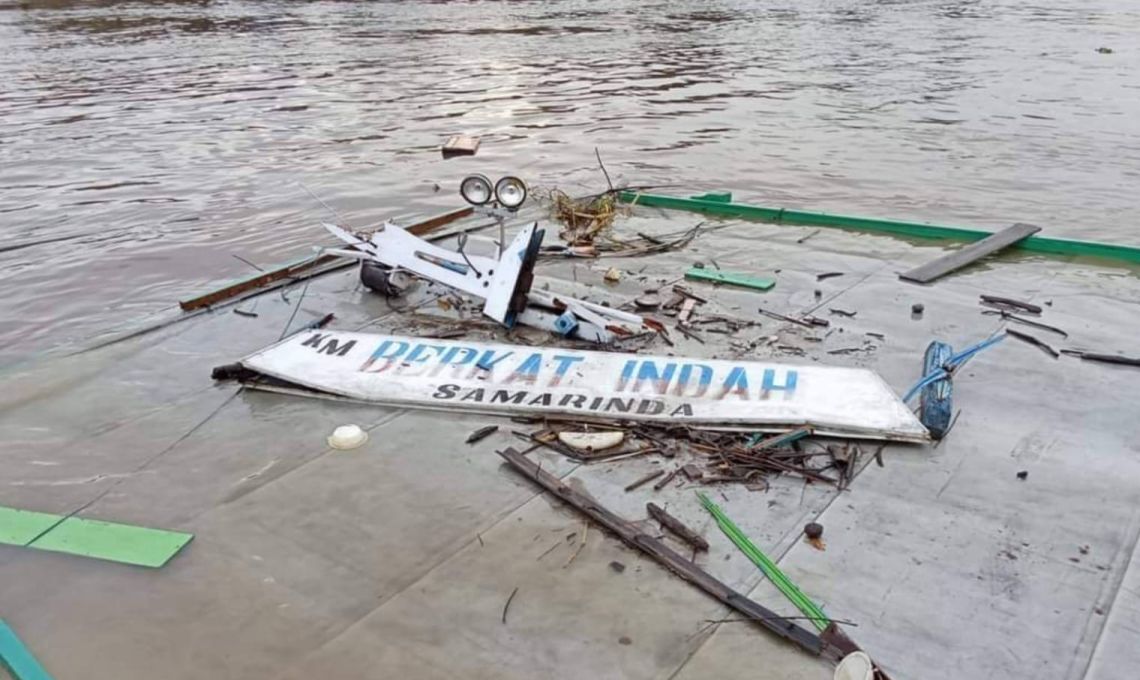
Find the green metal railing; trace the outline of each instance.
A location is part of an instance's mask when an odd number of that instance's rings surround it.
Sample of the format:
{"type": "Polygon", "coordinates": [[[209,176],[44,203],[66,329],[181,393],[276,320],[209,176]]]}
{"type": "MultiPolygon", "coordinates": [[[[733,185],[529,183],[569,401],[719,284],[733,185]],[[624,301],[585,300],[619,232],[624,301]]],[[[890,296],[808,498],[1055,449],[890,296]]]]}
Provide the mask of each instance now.
{"type": "MultiPolygon", "coordinates": [[[[794,210],[733,203],[731,193],[713,193],[689,198],[630,192],[621,192],[619,200],[640,205],[690,211],[713,215],[800,226],[812,226],[891,234],[906,237],[971,242],[978,241],[993,234],[983,230],[794,210]]],[[[1010,249],[1054,255],[1092,257],[1132,264],[1140,264],[1140,246],[1118,245],[1098,242],[1035,236],[1030,236],[1011,246],[1010,249]]]]}

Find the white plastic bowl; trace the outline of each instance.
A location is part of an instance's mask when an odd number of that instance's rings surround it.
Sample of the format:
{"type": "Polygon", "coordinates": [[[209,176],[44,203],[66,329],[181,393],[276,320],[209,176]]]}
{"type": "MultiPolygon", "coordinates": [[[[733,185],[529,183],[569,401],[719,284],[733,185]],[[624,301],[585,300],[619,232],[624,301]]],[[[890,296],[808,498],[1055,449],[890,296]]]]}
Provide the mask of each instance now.
{"type": "Polygon", "coordinates": [[[838,665],[834,674],[834,680],[871,680],[874,675],[873,665],[868,655],[862,651],[856,651],[847,655],[838,665]]]}

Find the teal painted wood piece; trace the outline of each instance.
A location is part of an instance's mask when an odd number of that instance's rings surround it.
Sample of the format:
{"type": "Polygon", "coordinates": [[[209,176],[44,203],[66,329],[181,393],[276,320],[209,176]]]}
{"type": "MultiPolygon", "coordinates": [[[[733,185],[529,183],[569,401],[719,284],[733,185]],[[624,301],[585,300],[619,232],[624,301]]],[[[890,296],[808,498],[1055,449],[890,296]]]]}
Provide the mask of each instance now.
{"type": "Polygon", "coordinates": [[[53,680],[52,676],[46,671],[36,658],[4,620],[0,618],[0,663],[15,680],[53,680]]]}
{"type": "Polygon", "coordinates": [[[748,275],[694,267],[685,272],[685,279],[718,283],[764,291],[771,289],[776,283],[774,279],[758,277],[748,275]]]}

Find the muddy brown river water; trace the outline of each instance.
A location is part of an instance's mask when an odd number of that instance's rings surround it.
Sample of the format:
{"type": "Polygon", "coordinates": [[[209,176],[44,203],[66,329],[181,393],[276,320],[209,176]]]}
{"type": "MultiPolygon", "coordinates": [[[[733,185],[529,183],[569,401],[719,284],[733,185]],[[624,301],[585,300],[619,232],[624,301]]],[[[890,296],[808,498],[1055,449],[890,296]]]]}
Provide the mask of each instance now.
{"type": "Polygon", "coordinates": [[[0,366],[52,348],[81,343],[173,305],[180,297],[253,270],[232,255],[265,264],[305,254],[325,236],[318,223],[329,216],[299,185],[303,181],[354,225],[455,207],[457,180],[468,171],[516,172],[535,184],[581,190],[601,187],[593,150],[599,147],[613,176],[633,183],[683,183],[678,193],[728,188],[741,200],[799,208],[996,228],[1017,220],[1038,223],[1048,234],[1140,244],[1140,4],[1132,0],[893,0],[745,0],[463,2],[407,0],[395,2],[0,2],[0,248],[57,239],[0,253],[0,366]],[[478,156],[443,162],[437,148],[452,133],[476,134],[484,140],[478,156]]]}

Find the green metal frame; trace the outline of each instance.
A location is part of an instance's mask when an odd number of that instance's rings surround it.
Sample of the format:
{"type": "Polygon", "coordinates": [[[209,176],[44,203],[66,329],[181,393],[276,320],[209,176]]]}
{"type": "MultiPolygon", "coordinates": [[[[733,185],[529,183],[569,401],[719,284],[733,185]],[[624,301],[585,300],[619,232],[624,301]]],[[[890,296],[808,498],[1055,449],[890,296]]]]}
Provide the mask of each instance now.
{"type": "MultiPolygon", "coordinates": [[[[811,226],[883,233],[915,238],[973,242],[992,236],[991,232],[976,229],[935,225],[766,207],[732,202],[731,192],[714,193],[688,198],[630,192],[621,192],[618,199],[624,203],[698,212],[706,214],[801,226],[811,226]]],[[[1131,264],[1140,264],[1140,246],[1118,245],[1098,242],[1035,236],[1030,236],[1011,246],[1010,249],[1053,255],[1091,257],[1131,264]]]]}

